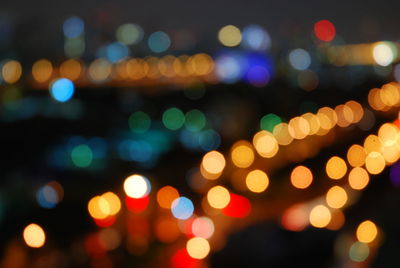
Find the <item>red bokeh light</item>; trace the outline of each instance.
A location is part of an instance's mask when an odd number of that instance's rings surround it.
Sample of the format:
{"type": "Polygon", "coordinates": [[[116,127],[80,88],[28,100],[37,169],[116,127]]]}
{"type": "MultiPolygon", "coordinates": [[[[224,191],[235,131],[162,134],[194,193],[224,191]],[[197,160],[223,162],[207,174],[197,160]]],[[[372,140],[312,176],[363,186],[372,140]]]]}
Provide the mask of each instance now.
{"type": "Polygon", "coordinates": [[[336,34],[336,30],[334,24],[327,20],[321,20],[314,24],[314,33],[316,37],[320,40],[325,42],[329,42],[333,40],[336,34]]]}
{"type": "Polygon", "coordinates": [[[171,266],[174,268],[194,268],[198,266],[199,262],[199,260],[194,259],[191,257],[189,255],[186,250],[186,249],[182,248],[184,249],[180,249],[172,256],[171,261],[171,266]]]}
{"type": "Polygon", "coordinates": [[[115,216],[110,215],[110,216],[107,217],[103,219],[94,219],[95,222],[97,226],[105,228],[105,227],[109,227],[113,225],[115,222],[115,216]]]}
{"type": "Polygon", "coordinates": [[[125,199],[125,203],[127,208],[132,212],[138,213],[142,212],[148,207],[150,199],[149,200],[149,196],[148,196],[141,198],[132,198],[128,196],[126,196],[125,199]]]}
{"type": "Polygon", "coordinates": [[[228,205],[222,210],[222,213],[227,216],[237,218],[241,218],[245,217],[249,214],[251,210],[251,206],[250,201],[246,198],[242,196],[236,194],[230,193],[230,201],[228,205]]]}

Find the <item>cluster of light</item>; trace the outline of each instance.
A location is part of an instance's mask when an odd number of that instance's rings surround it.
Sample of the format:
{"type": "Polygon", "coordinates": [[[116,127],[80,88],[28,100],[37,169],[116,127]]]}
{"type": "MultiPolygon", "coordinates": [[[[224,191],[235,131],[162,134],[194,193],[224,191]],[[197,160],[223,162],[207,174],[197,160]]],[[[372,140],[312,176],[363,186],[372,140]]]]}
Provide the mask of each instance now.
{"type": "Polygon", "coordinates": [[[292,172],[290,177],[292,185],[297,188],[302,189],[309,187],[313,180],[313,175],[310,169],[304,166],[299,166],[295,167],[292,172]]]}
{"type": "Polygon", "coordinates": [[[88,209],[89,213],[94,219],[99,220],[103,220],[111,216],[115,215],[120,211],[121,207],[121,203],[119,197],[115,194],[111,192],[109,192],[93,197],[88,203],[88,209]]]}
{"type": "Polygon", "coordinates": [[[214,186],[214,187],[210,189],[207,193],[207,200],[210,206],[217,209],[222,209],[226,207],[229,204],[230,200],[230,194],[228,190],[224,187],[220,186],[214,186]]]}
{"type": "Polygon", "coordinates": [[[125,179],[123,187],[126,194],[128,196],[132,198],[142,198],[146,196],[150,193],[151,187],[149,180],[145,177],[141,175],[135,174],[134,174],[125,179]]]}
{"type": "Polygon", "coordinates": [[[256,193],[260,193],[266,190],[269,184],[269,179],[266,173],[260,170],[253,170],[248,173],[246,177],[246,185],[249,190],[256,193]]]}
{"type": "Polygon", "coordinates": [[[23,233],[23,237],[26,244],[30,247],[34,248],[38,248],[42,247],[45,243],[46,237],[45,233],[42,227],[34,223],[30,224],[24,228],[23,233]]]}
{"type": "Polygon", "coordinates": [[[381,89],[377,88],[371,90],[368,95],[368,100],[369,104],[374,110],[381,111],[387,111],[394,107],[396,107],[400,106],[400,85],[397,83],[392,82],[392,83],[385,84],[381,89]]]}

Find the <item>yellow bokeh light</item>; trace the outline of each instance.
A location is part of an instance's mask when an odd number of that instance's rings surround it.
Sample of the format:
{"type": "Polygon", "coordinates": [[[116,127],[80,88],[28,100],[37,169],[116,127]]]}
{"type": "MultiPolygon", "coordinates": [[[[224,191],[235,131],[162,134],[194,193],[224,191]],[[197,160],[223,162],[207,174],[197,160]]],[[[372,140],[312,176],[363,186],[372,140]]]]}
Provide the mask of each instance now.
{"type": "Polygon", "coordinates": [[[332,109],[328,107],[323,107],[318,110],[317,116],[320,122],[321,128],[327,130],[329,130],[333,128],[336,124],[338,119],[337,116],[336,112],[332,109]]]}
{"type": "Polygon", "coordinates": [[[101,197],[102,197],[108,202],[109,210],[109,214],[111,215],[115,215],[120,211],[121,207],[121,203],[119,198],[116,194],[111,192],[106,192],[108,193],[104,193],[101,197]]]}
{"type": "Polygon", "coordinates": [[[360,121],[363,118],[364,114],[364,110],[361,104],[355,101],[351,101],[353,100],[346,102],[346,104],[345,105],[351,109],[353,113],[353,121],[350,123],[356,123],[360,121]]]}
{"type": "Polygon", "coordinates": [[[393,49],[391,43],[387,42],[378,42],[373,46],[372,53],[374,59],[377,64],[381,66],[387,66],[392,63],[395,57],[393,49]]]}
{"type": "Polygon", "coordinates": [[[103,197],[99,196],[95,196],[89,201],[88,205],[88,209],[89,213],[93,218],[98,219],[103,219],[107,218],[110,214],[110,206],[107,200],[103,197]]]}
{"type": "Polygon", "coordinates": [[[73,81],[74,81],[79,78],[82,72],[82,65],[78,60],[72,59],[68,59],[61,64],[59,69],[60,73],[61,76],[69,79],[73,81]]]}
{"type": "Polygon", "coordinates": [[[264,191],[265,191],[269,184],[269,179],[266,173],[260,170],[254,170],[250,172],[249,172],[247,176],[246,177],[246,185],[249,190],[256,193],[260,193],[264,191]]]}
{"type": "Polygon", "coordinates": [[[365,139],[364,144],[364,148],[367,154],[371,152],[380,152],[380,151],[382,147],[382,142],[380,138],[378,136],[374,135],[370,135],[365,139]]]}
{"type": "Polygon", "coordinates": [[[211,151],[209,152],[203,156],[202,162],[201,164],[205,171],[211,174],[220,174],[223,170],[225,167],[226,162],[224,157],[220,152],[216,151],[211,151]]]}
{"type": "Polygon", "coordinates": [[[311,211],[309,217],[310,224],[315,227],[319,228],[323,228],[327,226],[330,223],[331,219],[331,213],[329,209],[326,206],[322,205],[316,205],[311,211]]]}
{"type": "Polygon", "coordinates": [[[254,153],[252,147],[252,146],[249,142],[245,141],[239,141],[232,146],[231,157],[232,161],[237,167],[242,168],[246,168],[250,166],[253,163],[254,159],[254,153]]]}
{"type": "Polygon", "coordinates": [[[266,158],[270,158],[274,156],[275,156],[279,149],[279,146],[276,139],[275,138],[270,132],[263,130],[258,132],[254,135],[253,142],[253,144],[256,150],[262,157],[266,158]]]}
{"type": "Polygon", "coordinates": [[[297,188],[302,189],[309,187],[312,182],[313,178],[313,175],[310,169],[304,166],[298,166],[293,169],[293,170],[290,177],[292,185],[297,188]]]}
{"type": "Polygon", "coordinates": [[[111,63],[104,59],[99,58],[101,59],[97,59],[91,63],[88,70],[90,78],[95,82],[103,82],[109,78],[111,74],[112,68],[111,63]]]}
{"type": "Polygon", "coordinates": [[[291,128],[287,123],[280,123],[276,125],[273,130],[273,134],[277,141],[279,145],[289,145],[293,140],[293,138],[290,132],[293,131],[288,129],[291,128]]]}
{"type": "Polygon", "coordinates": [[[42,59],[35,62],[32,67],[32,75],[34,79],[35,80],[39,83],[43,83],[47,81],[51,78],[53,71],[53,67],[50,61],[45,59],[42,59]]]}
{"type": "Polygon", "coordinates": [[[321,124],[320,123],[319,118],[315,115],[311,113],[306,113],[301,116],[301,117],[308,121],[309,127],[309,135],[313,135],[317,133],[320,129],[321,124]]]}
{"type": "Polygon", "coordinates": [[[4,81],[9,84],[12,84],[18,81],[20,78],[22,74],[22,67],[20,63],[18,61],[14,60],[10,60],[5,63],[2,68],[2,76],[4,81]]]}
{"type": "Polygon", "coordinates": [[[382,102],[389,107],[398,106],[400,101],[400,94],[398,85],[397,85],[393,83],[389,83],[384,85],[383,85],[381,90],[379,92],[379,96],[382,102]]]}
{"type": "Polygon", "coordinates": [[[194,55],[191,57],[191,61],[192,67],[196,75],[200,75],[198,76],[205,75],[211,73],[214,67],[214,62],[212,58],[208,55],[203,53],[199,53],[199,54],[194,55]]]}
{"type": "Polygon", "coordinates": [[[30,224],[24,228],[23,233],[23,237],[26,244],[30,247],[34,248],[38,248],[42,247],[45,243],[46,237],[45,233],[42,227],[34,223],[30,224]]]}
{"type": "Polygon", "coordinates": [[[161,208],[170,209],[173,201],[179,197],[179,193],[174,187],[170,186],[166,186],[162,188],[157,192],[157,201],[161,208]]]}
{"type": "Polygon", "coordinates": [[[396,163],[400,156],[400,153],[399,148],[396,143],[393,144],[382,146],[381,153],[384,158],[386,162],[386,163],[391,164],[396,163]]]}
{"type": "Polygon", "coordinates": [[[233,47],[239,45],[241,41],[242,38],[240,29],[235,26],[231,25],[226,25],[219,30],[218,34],[218,38],[221,43],[225,46],[229,47],[233,47]]]}
{"type": "Polygon", "coordinates": [[[291,136],[295,139],[304,139],[310,132],[310,126],[307,120],[301,117],[295,117],[289,121],[289,125],[288,129],[291,136]]]}
{"type": "Polygon", "coordinates": [[[354,114],[351,108],[346,105],[342,105],[344,104],[336,106],[335,111],[337,115],[337,125],[341,127],[346,127],[350,125],[353,122],[354,118],[354,114]]]}
{"type": "Polygon", "coordinates": [[[377,236],[378,232],[378,228],[376,226],[372,221],[368,220],[363,222],[358,226],[356,233],[357,239],[361,242],[365,243],[369,243],[373,241],[377,236]]]}
{"type": "Polygon", "coordinates": [[[215,186],[209,190],[207,194],[207,199],[210,206],[214,208],[221,209],[222,209],[228,205],[230,201],[230,194],[228,190],[224,187],[220,186],[215,186]]]}
{"type": "Polygon", "coordinates": [[[396,143],[397,138],[399,134],[399,130],[397,126],[391,123],[385,123],[379,128],[378,135],[379,138],[385,146],[389,146],[396,143]]]}
{"type": "Polygon", "coordinates": [[[192,258],[197,259],[203,259],[209,254],[210,250],[210,246],[207,240],[203,238],[199,237],[196,237],[189,239],[186,244],[186,249],[188,253],[192,258]]]}
{"type": "Polygon", "coordinates": [[[150,190],[149,183],[148,185],[148,180],[142,176],[137,174],[135,174],[130,176],[124,181],[124,185],[123,185],[125,193],[130,197],[135,198],[141,198],[146,196],[150,190]]]}
{"type": "Polygon", "coordinates": [[[367,171],[363,168],[359,167],[356,167],[352,169],[349,174],[349,184],[352,189],[359,190],[363,189],[368,185],[369,181],[369,175],[367,171]]]}
{"type": "Polygon", "coordinates": [[[347,159],[349,163],[352,167],[358,167],[364,165],[366,156],[367,155],[363,147],[359,145],[355,144],[349,148],[349,149],[347,153],[347,159]]]}
{"type": "Polygon", "coordinates": [[[347,193],[346,192],[342,187],[338,186],[333,186],[333,187],[329,189],[326,195],[326,201],[328,205],[332,208],[339,208],[343,207],[346,203],[348,199],[347,193]]]}
{"type": "Polygon", "coordinates": [[[326,165],[326,172],[329,178],[334,179],[340,179],[346,174],[347,170],[347,166],[344,160],[341,158],[337,156],[332,156],[328,161],[326,165]]]}
{"type": "Polygon", "coordinates": [[[385,160],[381,153],[376,152],[372,152],[368,154],[366,158],[365,164],[367,171],[371,174],[378,174],[382,172],[385,167],[385,160]]]}

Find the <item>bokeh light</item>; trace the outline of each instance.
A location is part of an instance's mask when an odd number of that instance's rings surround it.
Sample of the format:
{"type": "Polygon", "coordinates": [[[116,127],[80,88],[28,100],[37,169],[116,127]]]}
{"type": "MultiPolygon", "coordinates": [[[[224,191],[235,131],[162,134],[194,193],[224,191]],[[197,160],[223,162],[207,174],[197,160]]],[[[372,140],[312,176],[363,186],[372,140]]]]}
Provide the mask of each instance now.
{"type": "Polygon", "coordinates": [[[206,217],[199,217],[195,219],[192,224],[192,231],[193,235],[207,239],[208,239],[213,235],[215,227],[213,222],[210,218],[206,217]]]}
{"type": "Polygon", "coordinates": [[[351,188],[357,190],[361,190],[365,188],[368,185],[369,181],[369,175],[367,171],[363,168],[359,167],[354,167],[349,173],[349,184],[351,188]]]}
{"type": "Polygon", "coordinates": [[[205,169],[205,171],[211,174],[220,174],[223,170],[225,167],[226,162],[224,157],[220,152],[216,151],[211,151],[204,155],[202,160],[201,167],[205,169]]]}
{"type": "Polygon", "coordinates": [[[217,209],[222,209],[226,207],[229,204],[230,200],[230,194],[228,190],[224,187],[220,186],[214,186],[214,187],[210,189],[207,193],[207,200],[210,206],[217,209]]]}
{"type": "Polygon", "coordinates": [[[59,102],[66,102],[71,99],[73,95],[75,90],[74,85],[72,81],[66,78],[62,78],[55,80],[50,86],[50,93],[53,99],[54,99],[59,102]]]}
{"type": "Polygon", "coordinates": [[[326,195],[326,201],[328,205],[332,208],[342,208],[346,203],[348,199],[347,193],[346,192],[342,187],[338,186],[333,186],[333,187],[329,189],[326,195]]]}
{"type": "Polygon", "coordinates": [[[218,39],[222,45],[229,47],[234,47],[240,44],[242,37],[240,29],[233,25],[226,25],[219,30],[218,35],[218,39]]]}
{"type": "Polygon", "coordinates": [[[116,32],[116,37],[119,42],[124,44],[127,45],[131,45],[139,43],[142,39],[144,34],[142,29],[138,24],[132,23],[127,23],[119,26],[116,32]]]}
{"type": "Polygon", "coordinates": [[[189,218],[193,215],[194,208],[193,204],[191,200],[185,197],[180,197],[176,199],[175,199],[172,204],[171,206],[171,210],[174,217],[178,219],[185,220],[189,218]]]}
{"type": "Polygon", "coordinates": [[[165,186],[158,190],[157,195],[157,201],[161,208],[170,209],[173,201],[179,197],[179,193],[174,187],[170,186],[165,186]]]}
{"type": "Polygon", "coordinates": [[[46,237],[45,233],[42,227],[37,224],[33,223],[30,224],[24,228],[23,233],[23,237],[26,244],[30,247],[34,248],[38,248],[42,247],[45,243],[46,237]]]}
{"type": "Polygon", "coordinates": [[[161,53],[166,51],[170,47],[171,43],[170,37],[164,32],[162,31],[158,31],[151,34],[148,39],[148,45],[151,51],[157,53],[161,53]]]}
{"type": "Polygon", "coordinates": [[[333,40],[335,38],[336,34],[336,29],[332,22],[331,22],[328,20],[321,20],[314,24],[314,33],[316,37],[320,40],[325,42],[329,42],[333,40]]]}
{"type": "Polygon", "coordinates": [[[315,227],[319,228],[323,228],[327,226],[330,223],[331,219],[331,213],[329,209],[326,206],[322,205],[316,205],[311,211],[309,217],[310,224],[315,227]]]}
{"type": "Polygon", "coordinates": [[[246,141],[240,141],[235,143],[232,147],[231,156],[232,161],[237,167],[242,168],[246,168],[250,166],[253,163],[254,159],[254,152],[250,143],[246,141]]]}
{"type": "Polygon", "coordinates": [[[209,254],[210,250],[210,246],[207,240],[203,238],[199,237],[195,237],[188,240],[186,246],[187,251],[189,255],[193,258],[198,259],[203,259],[209,254]]]}
{"type": "Polygon", "coordinates": [[[246,185],[249,190],[256,193],[260,193],[266,190],[269,184],[269,179],[266,173],[260,170],[253,170],[248,173],[246,177],[246,185]]]}
{"type": "Polygon", "coordinates": [[[270,158],[274,157],[277,153],[279,149],[279,146],[277,141],[273,134],[267,131],[263,130],[256,133],[253,138],[253,144],[255,148],[259,155],[266,158],[270,158]]]}
{"type": "Polygon", "coordinates": [[[326,172],[329,178],[337,180],[338,179],[340,179],[345,176],[345,175],[347,171],[347,166],[345,162],[342,158],[335,156],[329,159],[326,165],[326,172]]]}
{"type": "Polygon", "coordinates": [[[306,50],[299,48],[298,48],[291,51],[288,56],[290,65],[296,70],[305,70],[309,68],[311,64],[311,58],[309,54],[306,50]]]}
{"type": "Polygon", "coordinates": [[[135,174],[134,174],[125,179],[124,184],[124,190],[127,196],[134,198],[142,198],[148,195],[151,189],[150,183],[147,178],[141,175],[135,174]]]}
{"type": "Polygon", "coordinates": [[[290,179],[293,186],[299,189],[304,189],[310,186],[313,180],[313,175],[310,169],[304,166],[301,165],[294,168],[291,174],[290,179]]]}
{"type": "Polygon", "coordinates": [[[374,241],[378,234],[378,230],[376,226],[372,221],[368,220],[365,220],[367,221],[362,222],[357,228],[356,234],[357,238],[360,242],[366,243],[370,243],[373,241],[374,241]]]}

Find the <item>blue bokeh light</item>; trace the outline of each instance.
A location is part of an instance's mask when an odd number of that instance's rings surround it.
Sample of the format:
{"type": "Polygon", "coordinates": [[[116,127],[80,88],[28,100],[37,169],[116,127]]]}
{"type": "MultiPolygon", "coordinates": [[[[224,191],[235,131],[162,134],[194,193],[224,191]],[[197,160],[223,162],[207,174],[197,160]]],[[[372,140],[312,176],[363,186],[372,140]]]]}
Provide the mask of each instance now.
{"type": "Polygon", "coordinates": [[[185,197],[179,197],[172,202],[171,209],[172,213],[175,218],[183,220],[190,218],[193,214],[194,208],[193,204],[191,200],[185,197]]]}
{"type": "Polygon", "coordinates": [[[74,85],[72,81],[68,79],[64,78],[60,78],[53,82],[50,87],[50,93],[53,98],[57,101],[61,102],[65,102],[71,99],[74,93],[74,85]]]}
{"type": "Polygon", "coordinates": [[[69,38],[75,38],[82,34],[84,31],[84,24],[83,20],[78,17],[74,16],[65,20],[63,26],[63,31],[65,36],[69,38]]]}
{"type": "Polygon", "coordinates": [[[151,51],[158,53],[164,52],[170,47],[171,43],[171,41],[169,37],[166,33],[161,31],[158,31],[151,34],[148,39],[148,45],[151,51]]]}

